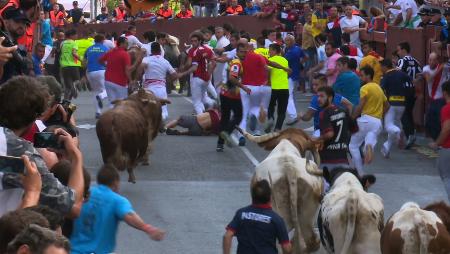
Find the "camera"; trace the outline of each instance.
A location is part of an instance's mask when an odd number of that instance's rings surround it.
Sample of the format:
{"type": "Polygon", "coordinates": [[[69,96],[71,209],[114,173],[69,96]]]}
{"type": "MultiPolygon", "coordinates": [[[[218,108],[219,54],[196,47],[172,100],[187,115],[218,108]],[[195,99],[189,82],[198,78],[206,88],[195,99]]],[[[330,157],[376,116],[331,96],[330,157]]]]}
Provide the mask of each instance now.
{"type": "Polygon", "coordinates": [[[71,117],[76,110],[77,109],[76,105],[72,103],[68,100],[63,100],[62,102],[56,103],[61,105],[64,110],[67,114],[67,122],[64,122],[63,116],[61,112],[57,110],[50,118],[45,121],[46,126],[55,125],[64,125],[69,122],[71,117]]]}
{"type": "MultiPolygon", "coordinates": [[[[14,43],[10,35],[6,32],[0,29],[0,37],[4,37],[5,38],[2,44],[3,46],[8,47],[12,47],[18,44],[14,43]]],[[[23,57],[20,55],[18,51],[14,51],[13,53],[12,51],[13,58],[16,62],[17,61],[20,65],[25,64],[24,61],[23,57]]]]}

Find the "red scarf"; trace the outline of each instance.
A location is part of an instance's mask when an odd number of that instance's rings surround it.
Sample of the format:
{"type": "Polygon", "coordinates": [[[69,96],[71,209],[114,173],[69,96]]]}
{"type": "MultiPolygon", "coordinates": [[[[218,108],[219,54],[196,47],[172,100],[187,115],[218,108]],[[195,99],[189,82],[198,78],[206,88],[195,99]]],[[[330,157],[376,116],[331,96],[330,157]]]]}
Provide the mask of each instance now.
{"type": "Polygon", "coordinates": [[[439,69],[434,78],[433,81],[431,93],[431,99],[434,100],[435,98],[436,93],[440,83],[443,71],[443,68],[440,68],[440,63],[437,67],[437,69],[439,69]]]}
{"type": "Polygon", "coordinates": [[[381,59],[381,56],[377,53],[375,51],[371,51],[367,54],[370,55],[378,59],[381,59]]]}

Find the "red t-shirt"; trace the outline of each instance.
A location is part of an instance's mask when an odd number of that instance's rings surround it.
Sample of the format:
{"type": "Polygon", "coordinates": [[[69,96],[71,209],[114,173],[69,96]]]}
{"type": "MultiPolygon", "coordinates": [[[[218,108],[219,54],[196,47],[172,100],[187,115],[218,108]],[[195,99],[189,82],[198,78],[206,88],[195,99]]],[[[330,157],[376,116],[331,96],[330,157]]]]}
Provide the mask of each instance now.
{"type": "MultiPolygon", "coordinates": [[[[450,103],[447,103],[441,110],[441,116],[440,114],[441,120],[441,127],[443,127],[443,126],[446,121],[450,121],[450,103]]],[[[442,145],[443,148],[449,148],[450,150],[450,136],[447,136],[443,144],[442,145]]]]}
{"type": "Polygon", "coordinates": [[[39,132],[39,129],[36,123],[32,123],[34,124],[23,134],[22,134],[21,138],[22,138],[32,143],[34,143],[34,134],[39,132]]]}
{"type": "Polygon", "coordinates": [[[122,48],[117,47],[109,51],[103,55],[99,60],[106,61],[105,80],[116,84],[122,86],[128,86],[128,79],[126,73],[126,67],[131,65],[131,59],[127,51],[122,48]]]}
{"type": "Polygon", "coordinates": [[[268,80],[266,67],[268,60],[264,57],[260,55],[253,52],[249,52],[246,56],[242,63],[243,71],[244,69],[242,80],[242,84],[247,85],[257,86],[266,85],[268,80]]]}
{"type": "Polygon", "coordinates": [[[197,77],[205,81],[209,81],[211,79],[211,75],[209,74],[207,69],[209,60],[213,57],[214,54],[212,50],[207,47],[201,46],[197,47],[199,48],[192,48],[188,51],[188,55],[192,60],[192,64],[197,65],[198,65],[197,71],[193,72],[193,77],[197,77]]]}

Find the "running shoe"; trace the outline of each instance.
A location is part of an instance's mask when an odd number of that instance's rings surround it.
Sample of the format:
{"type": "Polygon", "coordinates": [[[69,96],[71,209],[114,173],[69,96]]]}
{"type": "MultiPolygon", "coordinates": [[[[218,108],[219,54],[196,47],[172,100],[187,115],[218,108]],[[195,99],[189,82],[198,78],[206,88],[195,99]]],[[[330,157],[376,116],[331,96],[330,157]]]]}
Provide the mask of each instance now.
{"type": "Polygon", "coordinates": [[[232,147],[235,145],[234,142],[231,137],[227,132],[223,131],[219,133],[219,136],[224,140],[226,145],[231,148],[232,147]]]}
{"type": "Polygon", "coordinates": [[[388,150],[385,145],[386,144],[382,144],[381,149],[381,154],[382,154],[384,158],[388,159],[390,156],[390,151],[388,151],[388,150]]]}
{"type": "Polygon", "coordinates": [[[97,96],[95,97],[97,101],[98,105],[99,108],[102,109],[103,109],[103,104],[102,100],[99,95],[95,95],[97,96]]]}
{"type": "Polygon", "coordinates": [[[407,140],[407,142],[405,148],[406,150],[410,149],[413,145],[414,146],[416,139],[415,135],[410,135],[407,140]]]}
{"type": "Polygon", "coordinates": [[[224,145],[222,144],[217,144],[216,151],[219,152],[223,152],[224,150],[224,145]]]}
{"type": "Polygon", "coordinates": [[[166,130],[166,134],[169,135],[179,135],[180,133],[179,131],[175,129],[170,129],[170,128],[166,130]]]}
{"type": "Polygon", "coordinates": [[[290,126],[296,124],[298,121],[298,117],[295,118],[290,120],[289,119],[286,123],[286,125],[290,126]]]}
{"type": "Polygon", "coordinates": [[[95,115],[95,119],[99,119],[101,115],[101,113],[96,113],[95,115]]]}
{"type": "Polygon", "coordinates": [[[240,137],[239,140],[239,146],[245,146],[246,145],[246,141],[244,137],[240,137]]]}

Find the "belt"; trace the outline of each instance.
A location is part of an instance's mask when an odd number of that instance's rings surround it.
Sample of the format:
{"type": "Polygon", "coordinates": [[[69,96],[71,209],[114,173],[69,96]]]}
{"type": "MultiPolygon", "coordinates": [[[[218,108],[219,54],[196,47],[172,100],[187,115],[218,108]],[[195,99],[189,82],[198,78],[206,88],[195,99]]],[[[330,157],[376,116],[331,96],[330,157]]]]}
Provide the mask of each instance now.
{"type": "Polygon", "coordinates": [[[145,79],[144,82],[144,87],[148,87],[154,85],[161,85],[165,86],[166,85],[165,82],[166,82],[165,80],[153,79],[145,79]]]}
{"type": "Polygon", "coordinates": [[[396,102],[404,102],[405,100],[405,96],[389,96],[389,101],[396,102]]]}

